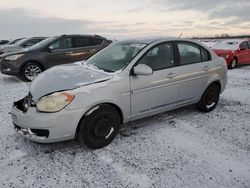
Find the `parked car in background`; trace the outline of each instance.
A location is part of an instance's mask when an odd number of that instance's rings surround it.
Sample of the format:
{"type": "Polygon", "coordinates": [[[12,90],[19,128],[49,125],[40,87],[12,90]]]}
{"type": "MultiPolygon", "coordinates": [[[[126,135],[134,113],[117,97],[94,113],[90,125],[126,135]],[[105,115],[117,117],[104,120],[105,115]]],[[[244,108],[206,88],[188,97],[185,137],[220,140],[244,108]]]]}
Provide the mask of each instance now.
{"type": "Polygon", "coordinates": [[[22,39],[13,44],[11,44],[4,46],[1,48],[0,49],[0,55],[6,53],[16,52],[22,50],[23,48],[27,48],[32,46],[38,43],[47,38],[48,37],[31,37],[33,38],[23,39],[22,39]]]}
{"type": "Polygon", "coordinates": [[[9,43],[9,40],[0,40],[0,46],[5,45],[9,43]]]}
{"type": "Polygon", "coordinates": [[[220,93],[224,91],[227,81],[227,68],[225,60],[219,57],[208,48],[198,43],[192,41],[179,39],[165,38],[167,39],[141,40],[132,40],[117,42],[105,48],[94,55],[84,62],[76,64],[71,64],[54,67],[44,72],[31,82],[30,88],[28,96],[14,103],[12,110],[12,120],[18,133],[22,135],[26,138],[37,142],[46,143],[61,141],[75,138],[86,145],[91,148],[100,148],[109,144],[114,138],[118,132],[120,124],[192,104],[196,104],[199,110],[205,112],[212,111],[216,106],[219,100],[220,93]]]}
{"type": "Polygon", "coordinates": [[[210,48],[211,48],[218,43],[216,42],[218,41],[212,40],[201,40],[200,42],[204,45],[210,48]]]}
{"type": "Polygon", "coordinates": [[[23,39],[26,39],[24,38],[20,38],[16,39],[8,41],[9,42],[1,45],[0,43],[0,50],[4,48],[3,47],[7,46],[8,45],[13,45],[17,43],[19,41],[23,39]]]}
{"type": "Polygon", "coordinates": [[[31,81],[43,71],[54,66],[63,64],[72,63],[78,61],[84,60],[91,56],[98,51],[103,48],[109,45],[111,43],[106,38],[96,35],[63,35],[49,38],[25,50],[20,51],[15,53],[6,53],[0,56],[0,68],[2,73],[5,74],[17,76],[21,78],[26,81],[31,81]]]}
{"type": "Polygon", "coordinates": [[[13,40],[8,43],[8,45],[16,44],[17,42],[23,39],[26,39],[24,37],[22,38],[18,38],[13,40]]]}
{"type": "Polygon", "coordinates": [[[232,39],[228,40],[225,40],[218,43],[212,47],[214,52],[219,56],[224,58],[226,60],[228,67],[228,68],[233,69],[237,65],[250,64],[250,39],[232,39]]]}

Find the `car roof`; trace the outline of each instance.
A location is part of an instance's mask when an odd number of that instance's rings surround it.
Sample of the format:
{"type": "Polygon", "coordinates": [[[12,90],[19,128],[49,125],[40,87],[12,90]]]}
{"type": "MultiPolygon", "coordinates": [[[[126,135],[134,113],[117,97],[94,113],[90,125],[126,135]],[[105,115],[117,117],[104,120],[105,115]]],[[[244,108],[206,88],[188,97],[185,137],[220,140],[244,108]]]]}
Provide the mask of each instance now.
{"type": "Polygon", "coordinates": [[[65,34],[58,36],[61,37],[94,37],[101,38],[105,39],[105,37],[98,35],[89,35],[85,34],[87,35],[81,34],[65,34]]]}
{"type": "Polygon", "coordinates": [[[30,37],[32,38],[28,38],[31,39],[45,39],[50,37],[30,37]]]}
{"type": "Polygon", "coordinates": [[[249,41],[250,39],[246,38],[242,38],[244,39],[228,39],[220,41],[218,42],[235,42],[240,43],[245,41],[249,41]]]}
{"type": "Polygon", "coordinates": [[[123,40],[123,41],[128,42],[135,42],[149,44],[157,41],[166,40],[171,40],[175,39],[175,40],[178,38],[170,37],[153,37],[151,38],[146,38],[132,39],[123,40]]]}

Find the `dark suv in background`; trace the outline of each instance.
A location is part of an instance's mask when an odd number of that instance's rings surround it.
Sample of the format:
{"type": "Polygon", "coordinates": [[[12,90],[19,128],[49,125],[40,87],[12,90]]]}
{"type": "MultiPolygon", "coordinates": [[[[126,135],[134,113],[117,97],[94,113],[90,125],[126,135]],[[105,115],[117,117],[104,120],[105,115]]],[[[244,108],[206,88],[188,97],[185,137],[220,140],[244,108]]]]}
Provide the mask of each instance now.
{"type": "Polygon", "coordinates": [[[70,63],[87,59],[89,57],[101,49],[109,45],[110,41],[103,37],[96,35],[63,35],[61,36],[56,36],[48,38],[37,44],[25,50],[20,51],[15,53],[6,53],[0,56],[0,68],[2,73],[4,74],[17,76],[21,78],[25,81],[31,81],[43,71],[51,67],[58,65],[70,63]]]}

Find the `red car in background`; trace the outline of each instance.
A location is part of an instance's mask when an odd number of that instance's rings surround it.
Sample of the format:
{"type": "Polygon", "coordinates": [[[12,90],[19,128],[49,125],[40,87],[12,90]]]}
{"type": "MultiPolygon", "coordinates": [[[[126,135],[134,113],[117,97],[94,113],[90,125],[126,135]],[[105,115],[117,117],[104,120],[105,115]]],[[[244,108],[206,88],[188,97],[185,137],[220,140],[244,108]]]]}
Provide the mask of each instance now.
{"type": "Polygon", "coordinates": [[[246,64],[250,64],[250,39],[232,39],[230,40],[226,40],[219,42],[212,47],[214,52],[219,56],[225,58],[226,61],[229,69],[231,69],[235,68],[236,65],[246,64]]]}

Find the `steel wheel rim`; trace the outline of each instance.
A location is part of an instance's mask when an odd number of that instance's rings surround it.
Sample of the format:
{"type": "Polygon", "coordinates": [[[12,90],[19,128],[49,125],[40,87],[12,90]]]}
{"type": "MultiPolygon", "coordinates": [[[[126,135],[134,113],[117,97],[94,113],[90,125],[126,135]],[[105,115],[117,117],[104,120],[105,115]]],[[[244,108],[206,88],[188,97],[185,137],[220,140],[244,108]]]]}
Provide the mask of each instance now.
{"type": "Polygon", "coordinates": [[[215,101],[216,95],[215,91],[210,91],[207,95],[206,100],[206,104],[207,108],[209,108],[213,107],[216,103],[215,101]]]}
{"type": "Polygon", "coordinates": [[[111,120],[108,118],[104,116],[100,116],[102,117],[98,117],[95,121],[95,123],[93,127],[92,128],[92,136],[93,136],[97,139],[108,139],[114,131],[114,128],[111,120]]]}
{"type": "Polygon", "coordinates": [[[24,72],[25,77],[29,80],[33,80],[35,78],[40,74],[41,74],[42,71],[40,67],[36,65],[31,65],[27,66],[24,72]]]}

